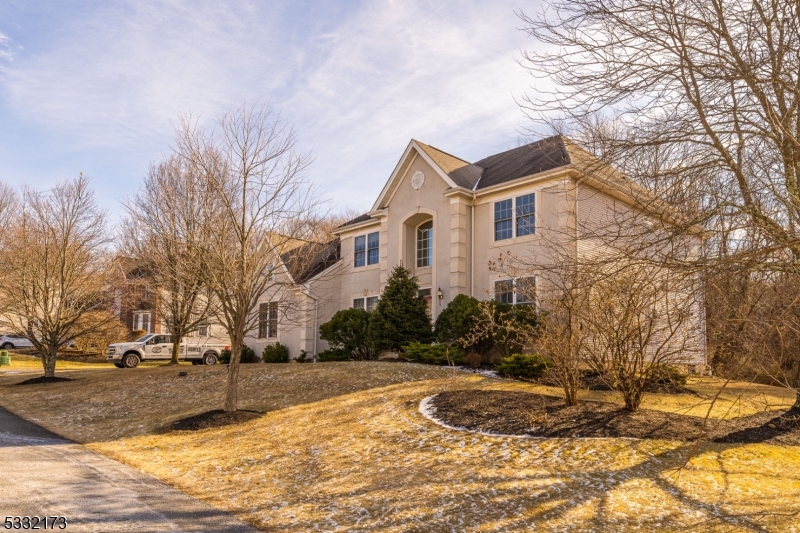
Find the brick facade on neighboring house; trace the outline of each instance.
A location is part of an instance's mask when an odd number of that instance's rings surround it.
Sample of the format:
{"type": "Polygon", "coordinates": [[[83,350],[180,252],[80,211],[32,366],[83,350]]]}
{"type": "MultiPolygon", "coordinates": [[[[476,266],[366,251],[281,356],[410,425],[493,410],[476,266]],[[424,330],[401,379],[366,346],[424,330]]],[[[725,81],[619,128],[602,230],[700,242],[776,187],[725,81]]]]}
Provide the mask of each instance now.
{"type": "Polygon", "coordinates": [[[162,324],[158,311],[158,291],[148,283],[145,271],[138,266],[133,259],[126,257],[118,257],[115,262],[114,272],[111,278],[107,292],[111,311],[120,321],[124,326],[132,331],[143,330],[149,333],[160,333],[162,324]]]}

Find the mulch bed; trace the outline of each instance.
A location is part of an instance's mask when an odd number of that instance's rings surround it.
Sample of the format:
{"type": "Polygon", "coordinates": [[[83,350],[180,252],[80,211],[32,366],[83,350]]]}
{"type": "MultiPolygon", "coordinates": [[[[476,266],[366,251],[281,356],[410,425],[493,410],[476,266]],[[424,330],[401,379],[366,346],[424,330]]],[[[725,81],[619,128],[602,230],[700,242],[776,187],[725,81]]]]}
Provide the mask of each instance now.
{"type": "MultiPolygon", "coordinates": [[[[672,394],[679,394],[698,395],[695,391],[674,383],[668,383],[648,382],[645,387],[645,392],[651,393],[672,394]]],[[[590,390],[607,391],[614,390],[598,373],[591,371],[584,371],[581,376],[582,387],[590,390]]],[[[558,386],[557,380],[552,376],[546,374],[540,381],[544,384],[552,386],[558,386]]]]}
{"type": "Polygon", "coordinates": [[[211,428],[220,427],[241,423],[257,418],[263,415],[261,412],[248,410],[239,410],[232,412],[227,412],[223,410],[213,410],[179,420],[170,425],[169,429],[173,430],[194,431],[211,428]]]}
{"type": "Polygon", "coordinates": [[[775,444],[800,445],[800,410],[782,411],[769,411],[731,420],[704,419],[692,416],[646,409],[630,412],[615,404],[600,402],[584,401],[575,406],[566,407],[561,399],[532,393],[488,390],[466,390],[439,393],[430,403],[435,409],[434,416],[446,424],[482,432],[510,435],[524,435],[549,438],[568,437],[607,437],[653,439],[688,441],[701,440],[736,443],[769,442],[775,444]]]}
{"type": "Polygon", "coordinates": [[[39,377],[33,378],[14,384],[18,386],[23,385],[29,385],[60,382],[69,381],[74,381],[70,378],[56,376],[50,377],[41,376],[39,377]]]}

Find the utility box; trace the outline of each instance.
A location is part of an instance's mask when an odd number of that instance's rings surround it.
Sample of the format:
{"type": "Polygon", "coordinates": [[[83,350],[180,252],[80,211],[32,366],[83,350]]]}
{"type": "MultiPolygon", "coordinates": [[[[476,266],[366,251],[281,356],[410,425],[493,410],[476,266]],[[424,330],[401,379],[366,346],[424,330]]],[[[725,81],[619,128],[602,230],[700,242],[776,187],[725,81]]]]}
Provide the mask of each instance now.
{"type": "Polygon", "coordinates": [[[6,351],[0,351],[0,366],[10,366],[11,362],[11,360],[8,352],[6,351]]]}

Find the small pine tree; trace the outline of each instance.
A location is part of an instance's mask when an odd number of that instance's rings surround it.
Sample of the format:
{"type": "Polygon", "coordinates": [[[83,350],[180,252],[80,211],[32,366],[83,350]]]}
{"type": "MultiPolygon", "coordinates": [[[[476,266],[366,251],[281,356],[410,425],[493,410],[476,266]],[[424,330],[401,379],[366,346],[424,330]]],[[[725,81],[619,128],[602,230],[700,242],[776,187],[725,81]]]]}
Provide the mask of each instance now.
{"type": "Polygon", "coordinates": [[[399,265],[393,269],[375,310],[371,313],[369,329],[369,336],[376,353],[387,349],[399,351],[401,347],[413,342],[430,343],[433,339],[431,323],[425,301],[418,296],[419,286],[416,277],[412,276],[410,270],[399,265]]]}

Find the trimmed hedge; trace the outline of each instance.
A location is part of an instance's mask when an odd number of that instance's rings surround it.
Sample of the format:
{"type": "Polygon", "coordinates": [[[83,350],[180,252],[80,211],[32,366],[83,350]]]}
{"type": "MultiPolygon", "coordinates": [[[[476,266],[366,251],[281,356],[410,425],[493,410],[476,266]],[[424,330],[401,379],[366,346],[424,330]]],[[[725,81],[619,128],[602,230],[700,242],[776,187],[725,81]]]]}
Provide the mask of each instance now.
{"type": "Polygon", "coordinates": [[[669,385],[681,387],[686,385],[687,381],[687,376],[677,368],[667,365],[660,365],[652,369],[648,380],[649,382],[661,385],[669,385]]]}
{"type": "Polygon", "coordinates": [[[500,374],[510,377],[532,380],[538,380],[543,376],[549,365],[540,355],[536,354],[530,355],[516,353],[502,359],[495,367],[496,371],[500,374]]]}
{"type": "MultiPolygon", "coordinates": [[[[250,363],[256,362],[255,355],[254,351],[247,345],[243,345],[241,355],[240,362],[245,364],[250,363]]],[[[222,364],[230,364],[231,350],[222,350],[218,361],[222,364]]]]}
{"type": "Polygon", "coordinates": [[[318,361],[322,362],[339,361],[345,361],[349,360],[351,355],[350,352],[344,349],[330,348],[332,349],[325,350],[319,353],[317,356],[318,361]]]}
{"type": "Polygon", "coordinates": [[[444,344],[426,344],[413,342],[408,345],[402,347],[402,352],[405,359],[427,364],[441,365],[453,363],[454,364],[461,364],[464,360],[465,355],[462,349],[454,347],[449,347],[444,344]]]}
{"type": "Polygon", "coordinates": [[[267,344],[262,353],[262,361],[265,363],[289,363],[289,351],[288,347],[279,343],[273,344],[267,344]]]}

